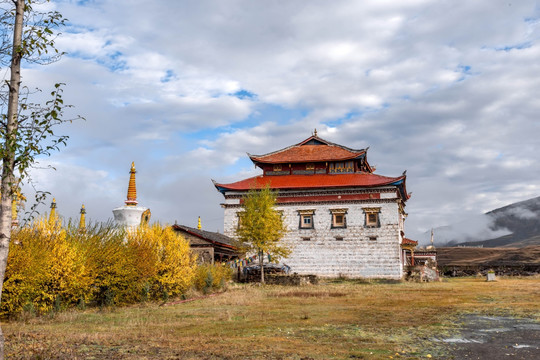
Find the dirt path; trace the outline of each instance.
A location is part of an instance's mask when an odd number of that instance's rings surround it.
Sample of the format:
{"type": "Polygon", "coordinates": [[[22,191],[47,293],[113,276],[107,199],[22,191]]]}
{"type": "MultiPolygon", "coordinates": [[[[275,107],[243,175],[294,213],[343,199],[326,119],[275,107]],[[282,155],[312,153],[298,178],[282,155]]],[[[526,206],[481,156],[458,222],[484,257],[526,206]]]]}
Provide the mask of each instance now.
{"type": "Polygon", "coordinates": [[[540,323],[527,319],[522,319],[510,317],[495,317],[475,315],[467,315],[462,318],[463,326],[460,331],[459,335],[446,338],[435,339],[435,341],[445,343],[450,355],[449,359],[485,359],[489,360],[510,359],[536,360],[540,359],[540,323]]]}

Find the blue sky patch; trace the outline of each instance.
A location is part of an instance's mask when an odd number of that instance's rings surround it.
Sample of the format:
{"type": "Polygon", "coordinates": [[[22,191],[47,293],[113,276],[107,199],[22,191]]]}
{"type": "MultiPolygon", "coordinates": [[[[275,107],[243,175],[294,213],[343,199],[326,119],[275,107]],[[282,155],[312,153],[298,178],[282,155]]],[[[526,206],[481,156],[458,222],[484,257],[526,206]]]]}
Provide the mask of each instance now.
{"type": "Polygon", "coordinates": [[[177,77],[174,71],[170,69],[168,70],[166,70],[165,75],[160,80],[160,82],[165,83],[169,82],[177,78],[177,77]]]}
{"type": "Polygon", "coordinates": [[[231,95],[243,100],[244,99],[256,99],[257,97],[258,96],[254,93],[244,89],[242,89],[232,94],[231,95]]]}
{"type": "Polygon", "coordinates": [[[460,73],[463,75],[459,77],[457,81],[458,82],[465,80],[468,76],[472,75],[471,68],[471,66],[467,65],[458,65],[455,71],[455,72],[460,73]]]}
{"type": "Polygon", "coordinates": [[[508,52],[512,50],[519,50],[526,49],[532,47],[532,43],[530,41],[526,41],[528,42],[525,42],[513,45],[509,45],[500,47],[495,47],[495,50],[498,51],[503,51],[508,52]]]}
{"type": "Polygon", "coordinates": [[[121,59],[121,58],[123,54],[121,52],[117,51],[115,53],[109,54],[105,60],[103,59],[97,59],[96,62],[100,65],[104,66],[113,72],[122,71],[127,69],[127,65],[126,61],[122,60],[121,59]]]}

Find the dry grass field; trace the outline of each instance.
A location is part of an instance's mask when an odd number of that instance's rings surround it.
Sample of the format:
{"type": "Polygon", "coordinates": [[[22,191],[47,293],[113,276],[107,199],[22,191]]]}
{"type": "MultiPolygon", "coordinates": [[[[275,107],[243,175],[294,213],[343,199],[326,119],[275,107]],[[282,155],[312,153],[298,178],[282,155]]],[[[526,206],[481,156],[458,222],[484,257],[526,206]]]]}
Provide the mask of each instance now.
{"type": "Polygon", "coordinates": [[[482,278],[461,278],[435,283],[396,283],[345,281],[335,281],[313,286],[294,287],[243,285],[232,285],[226,293],[186,303],[168,305],[150,304],[107,310],[91,310],[67,312],[48,317],[23,319],[2,324],[6,340],[6,359],[390,359],[440,358],[445,355],[445,349],[430,339],[454,332],[460,326],[456,319],[461,313],[473,313],[527,317],[540,321],[540,278],[507,278],[488,283],[482,278]]]}

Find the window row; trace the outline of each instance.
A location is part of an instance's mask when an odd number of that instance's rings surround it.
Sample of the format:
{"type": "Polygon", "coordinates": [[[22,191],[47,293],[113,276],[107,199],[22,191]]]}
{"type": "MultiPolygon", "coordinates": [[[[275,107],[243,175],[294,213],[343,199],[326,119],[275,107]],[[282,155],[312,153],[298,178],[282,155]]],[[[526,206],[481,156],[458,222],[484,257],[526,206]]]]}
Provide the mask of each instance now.
{"type": "MultiPolygon", "coordinates": [[[[346,228],[347,213],[347,209],[330,209],[331,221],[331,228],[346,228]]],[[[364,214],[364,227],[380,227],[379,215],[380,213],[380,208],[363,208],[364,214]]],[[[315,229],[314,222],[315,210],[298,210],[299,218],[299,229],[315,229]]]]}
{"type": "MultiPolygon", "coordinates": [[[[330,209],[331,223],[331,228],[347,228],[347,209],[330,209]]],[[[370,228],[380,227],[380,221],[379,216],[380,212],[380,208],[363,208],[364,216],[364,226],[370,228]]],[[[314,219],[315,215],[315,210],[298,210],[299,220],[299,229],[315,229],[314,219]]],[[[237,213],[238,219],[237,225],[239,228],[241,220],[240,213],[237,213]]]]}
{"type": "MultiPolygon", "coordinates": [[[[377,240],[377,236],[368,236],[368,237],[357,239],[354,240],[366,240],[375,241],[377,240]]],[[[335,239],[335,241],[344,241],[344,237],[337,236],[333,239],[335,239]]],[[[312,241],[312,238],[310,237],[302,237],[301,240],[304,241],[312,241]]]]}
{"type": "MultiPolygon", "coordinates": [[[[321,165],[323,170],[327,167],[328,169],[328,173],[334,174],[339,173],[355,173],[355,168],[354,161],[347,161],[345,162],[333,162],[326,165],[321,165]]],[[[284,170],[283,164],[274,164],[272,168],[273,172],[280,172],[284,170]]],[[[305,166],[305,170],[315,170],[315,163],[306,163],[305,166]]],[[[301,166],[300,164],[295,166],[301,166]]],[[[290,168],[290,163],[289,166],[290,168]]]]}

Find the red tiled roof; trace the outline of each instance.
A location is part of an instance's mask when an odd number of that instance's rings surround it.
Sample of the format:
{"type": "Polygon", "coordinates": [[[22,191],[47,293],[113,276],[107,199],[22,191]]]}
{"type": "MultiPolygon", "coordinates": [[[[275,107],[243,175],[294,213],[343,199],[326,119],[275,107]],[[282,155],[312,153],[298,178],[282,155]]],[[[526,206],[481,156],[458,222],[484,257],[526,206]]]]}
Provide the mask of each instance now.
{"type": "Polygon", "coordinates": [[[411,245],[418,245],[418,241],[415,241],[407,238],[403,238],[402,244],[411,245]]]}
{"type": "Polygon", "coordinates": [[[372,187],[389,185],[405,179],[405,175],[398,177],[389,177],[367,173],[354,173],[350,174],[330,174],[298,175],[268,176],[262,175],[242,180],[234,183],[226,184],[221,184],[215,183],[216,188],[221,191],[231,190],[246,191],[252,189],[260,189],[269,186],[273,189],[296,189],[319,188],[356,187],[372,187]]]}
{"type": "Polygon", "coordinates": [[[255,162],[275,164],[280,163],[322,162],[323,161],[343,161],[356,158],[366,153],[366,150],[356,150],[332,143],[314,136],[313,136],[300,143],[286,148],[263,155],[249,155],[251,160],[255,162]]]}

